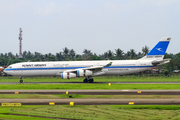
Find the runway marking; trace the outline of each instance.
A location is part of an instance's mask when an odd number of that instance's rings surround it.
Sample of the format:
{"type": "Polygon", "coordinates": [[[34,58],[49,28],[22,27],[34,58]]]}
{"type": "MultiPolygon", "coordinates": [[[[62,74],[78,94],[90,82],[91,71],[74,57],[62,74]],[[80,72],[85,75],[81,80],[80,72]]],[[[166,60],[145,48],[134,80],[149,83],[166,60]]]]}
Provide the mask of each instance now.
{"type": "Polygon", "coordinates": [[[133,105],[135,103],[133,102],[129,102],[129,105],[133,105]]]}
{"type": "Polygon", "coordinates": [[[141,93],[141,91],[137,91],[137,93],[141,93]]]}
{"type": "Polygon", "coordinates": [[[53,102],[49,102],[49,105],[55,105],[55,103],[53,102]]]}
{"type": "Polygon", "coordinates": [[[124,91],[130,91],[128,90],[121,90],[124,91]]]}
{"type": "Polygon", "coordinates": [[[1,106],[21,106],[21,103],[1,103],[1,106]]]}
{"type": "Polygon", "coordinates": [[[74,102],[70,102],[70,106],[74,106],[74,102]]]}

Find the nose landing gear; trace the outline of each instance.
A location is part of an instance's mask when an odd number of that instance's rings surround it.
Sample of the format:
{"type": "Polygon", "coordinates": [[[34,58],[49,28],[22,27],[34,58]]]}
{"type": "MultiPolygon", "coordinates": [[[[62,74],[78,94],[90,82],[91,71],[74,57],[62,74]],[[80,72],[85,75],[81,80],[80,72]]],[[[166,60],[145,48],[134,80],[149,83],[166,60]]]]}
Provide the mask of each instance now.
{"type": "Polygon", "coordinates": [[[20,83],[23,83],[22,77],[20,75],[20,83]]]}

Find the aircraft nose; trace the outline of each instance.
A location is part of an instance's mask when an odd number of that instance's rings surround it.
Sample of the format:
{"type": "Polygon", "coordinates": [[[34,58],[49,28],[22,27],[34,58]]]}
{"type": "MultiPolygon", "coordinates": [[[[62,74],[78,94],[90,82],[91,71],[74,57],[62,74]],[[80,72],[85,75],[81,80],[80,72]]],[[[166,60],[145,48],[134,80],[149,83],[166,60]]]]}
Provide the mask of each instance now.
{"type": "Polygon", "coordinates": [[[4,69],[3,72],[6,73],[6,69],[4,69]]]}
{"type": "Polygon", "coordinates": [[[8,74],[8,71],[6,67],[3,71],[4,73],[8,74]]]}

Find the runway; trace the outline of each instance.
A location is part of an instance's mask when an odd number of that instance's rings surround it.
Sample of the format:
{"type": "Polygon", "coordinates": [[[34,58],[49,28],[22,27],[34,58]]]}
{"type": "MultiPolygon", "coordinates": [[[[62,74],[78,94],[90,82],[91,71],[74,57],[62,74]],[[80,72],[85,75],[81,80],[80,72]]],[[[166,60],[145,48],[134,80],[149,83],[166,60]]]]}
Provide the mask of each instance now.
{"type": "MultiPolygon", "coordinates": [[[[140,99],[100,99],[89,99],[81,98],[83,99],[77,98],[62,98],[58,99],[0,99],[0,103],[20,103],[23,105],[49,105],[50,101],[52,104],[52,102],[56,105],[69,105],[70,102],[74,102],[76,106],[77,105],[127,105],[131,104],[138,105],[180,105],[180,99],[140,99]]],[[[67,91],[69,95],[77,94],[86,95],[180,95],[180,90],[4,90],[0,90],[0,94],[66,94],[67,91]]]]}
{"type": "Polygon", "coordinates": [[[73,94],[90,95],[180,95],[180,90],[5,90],[0,90],[0,94],[66,94],[67,91],[68,91],[68,94],[73,94]]]}
{"type": "Polygon", "coordinates": [[[71,103],[69,102],[74,102],[75,105],[127,105],[131,104],[136,105],[180,105],[180,99],[0,99],[0,103],[21,103],[23,105],[48,105],[53,102],[56,105],[68,105],[71,103]]]}
{"type": "Polygon", "coordinates": [[[21,83],[17,82],[0,82],[0,84],[106,84],[110,83],[115,84],[180,84],[180,82],[96,82],[90,83],[76,82],[25,82],[21,83]]]}

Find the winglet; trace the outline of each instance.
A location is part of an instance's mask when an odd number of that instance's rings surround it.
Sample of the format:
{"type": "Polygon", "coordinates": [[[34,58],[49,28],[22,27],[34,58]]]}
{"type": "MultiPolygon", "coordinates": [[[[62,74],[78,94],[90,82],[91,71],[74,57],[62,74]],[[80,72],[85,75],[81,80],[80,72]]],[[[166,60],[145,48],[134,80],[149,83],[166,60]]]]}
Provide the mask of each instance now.
{"type": "Polygon", "coordinates": [[[109,63],[103,67],[108,67],[112,65],[112,62],[109,63]]]}

